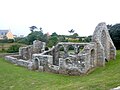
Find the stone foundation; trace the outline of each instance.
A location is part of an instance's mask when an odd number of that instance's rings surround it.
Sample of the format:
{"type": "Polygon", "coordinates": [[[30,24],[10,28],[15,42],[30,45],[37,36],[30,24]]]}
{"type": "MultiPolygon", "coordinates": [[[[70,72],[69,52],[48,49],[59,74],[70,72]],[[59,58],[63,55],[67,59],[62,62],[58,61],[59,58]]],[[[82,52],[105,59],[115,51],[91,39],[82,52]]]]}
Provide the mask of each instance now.
{"type": "Polygon", "coordinates": [[[116,49],[110,37],[107,27],[105,23],[100,23],[96,28],[93,34],[92,42],[88,43],[79,43],[65,42],[61,42],[47,51],[45,51],[45,43],[42,42],[37,40],[32,43],[34,44],[26,47],[21,47],[19,50],[19,55],[6,56],[5,59],[11,62],[12,63],[17,64],[17,65],[26,67],[31,70],[37,70],[41,72],[50,72],[62,74],[74,75],[78,75],[85,74],[89,71],[93,70],[96,67],[101,66],[105,66],[105,60],[110,61],[108,60],[115,59],[116,57],[116,49]],[[72,47],[74,48],[73,52],[70,52],[69,48],[72,47]]]}

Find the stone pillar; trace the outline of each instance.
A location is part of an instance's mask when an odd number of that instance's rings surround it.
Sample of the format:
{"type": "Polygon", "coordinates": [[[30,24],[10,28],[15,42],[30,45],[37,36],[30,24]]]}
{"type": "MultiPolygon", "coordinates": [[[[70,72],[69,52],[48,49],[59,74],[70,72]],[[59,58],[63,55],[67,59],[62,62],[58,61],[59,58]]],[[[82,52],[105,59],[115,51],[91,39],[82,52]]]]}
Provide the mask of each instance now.
{"type": "Polygon", "coordinates": [[[104,49],[99,41],[97,43],[97,66],[105,66],[105,56],[104,49]]]}
{"type": "Polygon", "coordinates": [[[33,49],[34,53],[41,53],[41,50],[43,46],[43,43],[41,41],[37,40],[33,41],[33,49]]]}
{"type": "Polygon", "coordinates": [[[64,58],[68,57],[68,45],[63,45],[64,49],[64,58]]]}
{"type": "Polygon", "coordinates": [[[45,50],[46,43],[44,42],[42,42],[42,47],[41,52],[44,52],[45,50]]]}
{"type": "Polygon", "coordinates": [[[78,45],[74,45],[74,49],[76,55],[77,54],[79,53],[79,49],[78,45]]]}

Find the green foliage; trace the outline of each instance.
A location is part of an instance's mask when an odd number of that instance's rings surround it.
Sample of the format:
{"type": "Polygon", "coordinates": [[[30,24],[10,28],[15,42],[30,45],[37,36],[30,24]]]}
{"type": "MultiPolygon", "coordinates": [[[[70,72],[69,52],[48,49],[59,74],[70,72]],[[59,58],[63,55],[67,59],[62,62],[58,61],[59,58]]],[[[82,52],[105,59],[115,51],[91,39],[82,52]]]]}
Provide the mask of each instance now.
{"type": "Polygon", "coordinates": [[[58,35],[55,31],[54,34],[53,32],[51,36],[55,36],[58,37],[58,35]]]}
{"type": "Polygon", "coordinates": [[[16,44],[15,45],[11,45],[8,49],[7,52],[10,53],[14,53],[19,51],[20,45],[16,44]]]}
{"type": "Polygon", "coordinates": [[[112,23],[110,26],[108,23],[107,27],[109,30],[112,26],[112,23]]]}
{"type": "Polygon", "coordinates": [[[59,35],[58,37],[58,41],[61,42],[67,42],[69,41],[65,39],[65,35],[59,35]]]}
{"type": "Polygon", "coordinates": [[[109,30],[110,35],[114,43],[116,48],[119,49],[120,49],[120,24],[116,24],[112,26],[109,30]]]}
{"type": "Polygon", "coordinates": [[[14,39],[8,39],[8,43],[13,43],[14,41],[14,39]]]}
{"type": "Polygon", "coordinates": [[[70,36],[70,37],[75,39],[76,37],[77,39],[78,35],[79,34],[75,33],[74,34],[70,36]]]}
{"type": "Polygon", "coordinates": [[[13,43],[14,41],[14,39],[2,39],[4,40],[0,40],[0,43],[13,43]]]}
{"type": "Polygon", "coordinates": [[[49,50],[49,48],[47,47],[45,47],[45,51],[49,50]]]}
{"type": "Polygon", "coordinates": [[[0,52],[4,53],[5,52],[6,52],[4,45],[4,43],[0,43],[0,52]]]}
{"type": "Polygon", "coordinates": [[[76,40],[72,39],[67,41],[70,42],[79,42],[81,41],[74,39],[76,40]]]}
{"type": "Polygon", "coordinates": [[[18,43],[27,44],[28,46],[29,43],[27,37],[21,38],[17,37],[19,38],[15,38],[15,42],[18,43]]]}
{"type": "Polygon", "coordinates": [[[43,33],[40,31],[33,31],[35,32],[31,32],[27,37],[27,41],[28,39],[29,44],[32,44],[34,40],[38,40],[43,41],[43,33]]]}
{"type": "Polygon", "coordinates": [[[68,49],[69,50],[74,50],[74,48],[71,44],[68,49]]]}
{"type": "Polygon", "coordinates": [[[58,37],[54,36],[51,36],[48,42],[48,47],[50,47],[55,46],[58,42],[58,37]]]}
{"type": "Polygon", "coordinates": [[[42,38],[42,41],[48,43],[49,38],[47,34],[44,34],[42,38]]]}
{"type": "Polygon", "coordinates": [[[8,39],[2,39],[4,40],[0,40],[0,43],[7,43],[8,41],[8,39]]]}
{"type": "Polygon", "coordinates": [[[85,38],[84,42],[91,42],[92,40],[92,36],[89,36],[85,38]]]}
{"type": "Polygon", "coordinates": [[[31,32],[35,31],[33,30],[38,28],[36,26],[32,26],[30,27],[29,27],[31,32]]]}
{"type": "Polygon", "coordinates": [[[116,60],[112,60],[107,63],[106,64],[104,67],[99,67],[97,68],[92,72],[86,75],[80,76],[71,76],[56,74],[45,72],[39,72],[31,71],[27,69],[9,63],[3,59],[0,58],[0,90],[109,90],[115,87],[120,86],[120,79],[119,81],[120,75],[120,55],[120,51],[117,51],[117,56],[116,60]]]}

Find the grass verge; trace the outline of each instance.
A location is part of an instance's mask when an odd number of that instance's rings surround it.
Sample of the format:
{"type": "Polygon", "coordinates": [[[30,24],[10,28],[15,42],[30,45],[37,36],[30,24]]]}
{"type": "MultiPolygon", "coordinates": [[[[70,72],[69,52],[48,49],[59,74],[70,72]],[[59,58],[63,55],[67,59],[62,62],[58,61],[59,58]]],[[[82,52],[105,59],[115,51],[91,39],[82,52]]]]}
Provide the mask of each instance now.
{"type": "Polygon", "coordinates": [[[99,67],[94,70],[94,71],[87,75],[81,76],[70,76],[55,74],[43,72],[39,72],[29,71],[28,69],[14,65],[8,62],[1,58],[0,59],[0,90],[108,90],[114,87],[120,86],[120,51],[117,51],[117,56],[116,60],[111,60],[110,62],[106,63],[105,67],[99,67]]]}

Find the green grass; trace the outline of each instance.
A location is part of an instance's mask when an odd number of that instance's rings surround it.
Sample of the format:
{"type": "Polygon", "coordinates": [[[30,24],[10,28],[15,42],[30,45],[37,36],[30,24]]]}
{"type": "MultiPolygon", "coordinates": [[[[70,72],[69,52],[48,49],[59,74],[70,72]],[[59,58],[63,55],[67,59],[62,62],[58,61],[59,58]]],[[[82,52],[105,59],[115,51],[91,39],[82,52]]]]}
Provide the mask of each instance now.
{"type": "Polygon", "coordinates": [[[8,62],[3,59],[0,59],[0,90],[109,90],[114,87],[120,86],[120,51],[117,51],[117,59],[115,60],[111,60],[110,62],[106,63],[106,66],[104,67],[100,67],[95,69],[94,71],[87,75],[81,76],[69,76],[57,74],[43,72],[39,72],[29,71],[28,69],[14,65],[8,62]]]}

